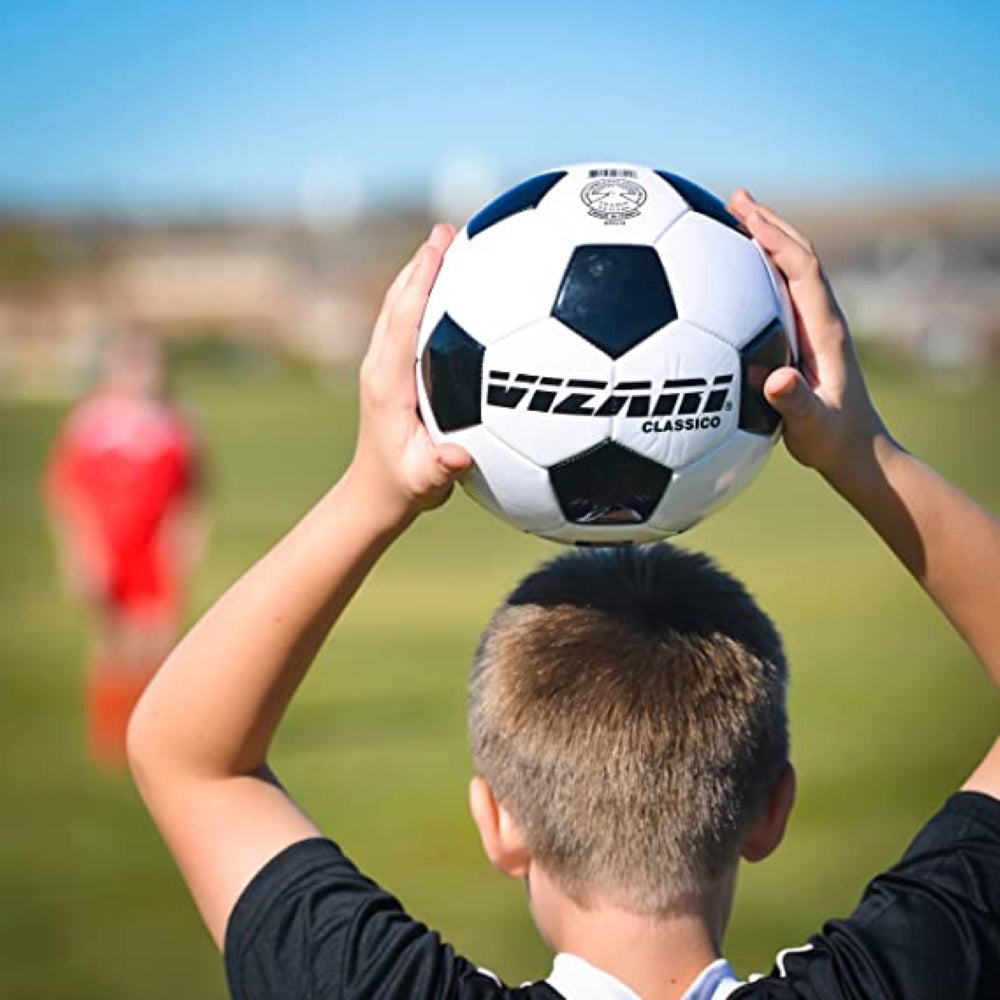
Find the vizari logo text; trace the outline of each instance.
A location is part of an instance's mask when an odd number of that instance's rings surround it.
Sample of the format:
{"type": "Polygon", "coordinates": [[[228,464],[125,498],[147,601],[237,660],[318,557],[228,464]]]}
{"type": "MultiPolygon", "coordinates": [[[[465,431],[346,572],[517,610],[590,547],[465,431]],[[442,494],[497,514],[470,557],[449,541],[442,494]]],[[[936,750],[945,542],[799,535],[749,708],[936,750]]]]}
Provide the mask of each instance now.
{"type": "Polygon", "coordinates": [[[490,370],[488,374],[486,404],[497,407],[576,416],[616,416],[623,413],[626,417],[644,419],[642,430],[650,433],[718,428],[721,424],[721,411],[733,409],[729,398],[733,375],[716,375],[710,383],[705,377],[668,380],[655,384],[650,380],[628,381],[613,383],[595,380],[574,379],[490,370]]]}

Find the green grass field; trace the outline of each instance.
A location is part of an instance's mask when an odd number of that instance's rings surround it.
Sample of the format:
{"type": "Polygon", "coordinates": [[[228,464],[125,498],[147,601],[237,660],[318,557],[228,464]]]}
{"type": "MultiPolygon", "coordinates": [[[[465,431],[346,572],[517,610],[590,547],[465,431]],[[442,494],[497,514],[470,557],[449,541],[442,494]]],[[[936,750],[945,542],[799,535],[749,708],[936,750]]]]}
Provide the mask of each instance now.
{"type": "MultiPolygon", "coordinates": [[[[871,875],[894,860],[918,826],[966,775],[997,730],[998,698],[950,629],[856,517],[812,475],[778,453],[750,493],[682,539],[684,545],[706,549],[745,580],[780,624],[791,654],[794,755],[800,774],[800,800],[785,846],[772,861],[745,871],[726,949],[740,972],[766,971],[777,948],[798,944],[826,918],[849,910],[871,875]]],[[[501,880],[483,859],[464,803],[468,764],[463,717],[465,670],[482,623],[507,586],[554,547],[510,531],[460,495],[444,510],[427,517],[389,553],[329,641],[281,733],[273,759],[278,772],[316,820],[411,909],[477,961],[516,982],[546,973],[549,959],[529,923],[521,886],[501,880]]],[[[84,755],[80,692],[84,636],[81,623],[57,592],[37,486],[45,452],[60,417],[60,407],[5,403],[0,414],[0,997],[171,1000],[225,996],[221,965],[127,777],[94,773],[84,755]]],[[[322,390],[303,372],[185,367],[178,386],[199,410],[212,452],[215,534],[197,583],[195,608],[202,608],[336,478],[350,454],[354,425],[353,378],[322,390]]],[[[995,373],[967,386],[909,371],[883,371],[872,383],[879,405],[901,439],[988,505],[1000,508],[1000,473],[995,436],[1000,420],[1000,378],[995,373]]]]}

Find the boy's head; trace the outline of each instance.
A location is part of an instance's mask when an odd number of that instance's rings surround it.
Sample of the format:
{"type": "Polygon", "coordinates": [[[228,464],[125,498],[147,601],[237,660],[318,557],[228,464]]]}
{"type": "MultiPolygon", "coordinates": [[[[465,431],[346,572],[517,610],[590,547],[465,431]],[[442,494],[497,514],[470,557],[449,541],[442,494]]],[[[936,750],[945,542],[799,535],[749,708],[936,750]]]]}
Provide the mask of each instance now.
{"type": "Polygon", "coordinates": [[[703,557],[660,545],[651,547],[577,550],[548,562],[524,579],[496,612],[484,634],[472,668],[469,696],[472,749],[477,772],[515,822],[529,854],[566,895],[584,905],[598,898],[638,913],[666,913],[682,907],[731,871],[787,767],[786,662],[777,630],[740,583],[703,557]]]}

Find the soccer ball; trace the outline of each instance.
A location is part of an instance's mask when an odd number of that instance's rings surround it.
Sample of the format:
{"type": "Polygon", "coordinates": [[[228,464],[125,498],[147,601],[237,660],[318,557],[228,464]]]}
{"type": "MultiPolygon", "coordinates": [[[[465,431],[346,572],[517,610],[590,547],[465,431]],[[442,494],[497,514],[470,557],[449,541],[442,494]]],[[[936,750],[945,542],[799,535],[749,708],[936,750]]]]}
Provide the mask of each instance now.
{"type": "Polygon", "coordinates": [[[534,176],[494,200],[469,221],[448,250],[425,311],[418,342],[417,379],[421,415],[434,441],[457,443],[470,452],[476,464],[463,478],[464,489],[479,503],[520,529],[562,542],[601,544],[650,541],[688,529],[748,485],[762,467],[780,431],[779,418],[761,394],[766,375],[797,357],[795,326],[785,285],[764,252],[712,194],[680,176],[635,165],[585,164],[534,176]]]}

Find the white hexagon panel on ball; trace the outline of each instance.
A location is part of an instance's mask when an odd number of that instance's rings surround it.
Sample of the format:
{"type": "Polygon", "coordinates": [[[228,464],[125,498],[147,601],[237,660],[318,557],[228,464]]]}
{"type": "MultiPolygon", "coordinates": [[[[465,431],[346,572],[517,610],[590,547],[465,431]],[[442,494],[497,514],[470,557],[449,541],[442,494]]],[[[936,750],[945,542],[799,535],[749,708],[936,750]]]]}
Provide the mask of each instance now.
{"type": "Polygon", "coordinates": [[[735,430],[722,445],[700,459],[676,471],[659,504],[649,519],[650,526],[664,533],[676,533],[686,530],[733,499],[749,485],[761,470],[773,448],[774,438],[735,430]]]}
{"type": "Polygon", "coordinates": [[[615,361],[612,395],[607,406],[614,408],[612,439],[676,471],[718,447],[736,428],[739,415],[740,357],[730,345],[678,319],[642,342],[615,361]]]}
{"type": "Polygon", "coordinates": [[[535,464],[546,467],[562,461],[603,441],[611,432],[610,416],[598,415],[600,399],[607,395],[612,373],[612,359],[559,322],[551,318],[487,345],[483,367],[481,421],[502,441],[535,464]]]}
{"type": "Polygon", "coordinates": [[[573,249],[569,241],[539,219],[535,211],[523,211],[515,214],[470,236],[464,229],[448,249],[428,303],[421,329],[420,348],[445,311],[460,326],[479,342],[487,344],[548,316],[573,249]]]}
{"type": "Polygon", "coordinates": [[[669,228],[656,245],[669,281],[679,317],[717,335],[737,349],[782,313],[762,251],[757,244],[740,232],[701,214],[690,212],[669,228]]]}
{"type": "Polygon", "coordinates": [[[651,244],[689,208],[684,199],[650,168],[630,164],[612,163],[590,163],[565,168],[566,174],[539,203],[537,212],[562,232],[575,244],[651,244]]]}
{"type": "Polygon", "coordinates": [[[474,457],[475,465],[461,477],[462,486],[470,496],[489,511],[521,530],[538,533],[556,530],[564,524],[564,519],[552,489],[547,471],[504,444],[487,428],[480,425],[455,432],[446,439],[465,448],[474,457]]]}

